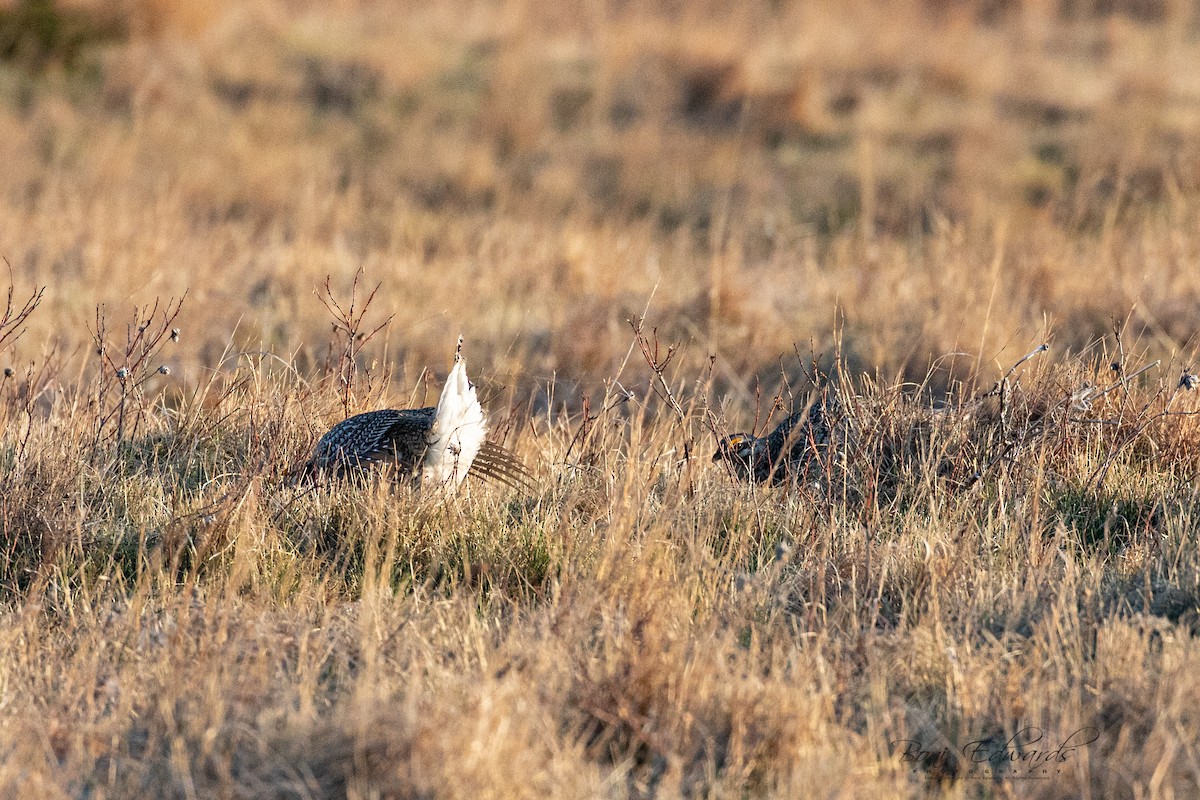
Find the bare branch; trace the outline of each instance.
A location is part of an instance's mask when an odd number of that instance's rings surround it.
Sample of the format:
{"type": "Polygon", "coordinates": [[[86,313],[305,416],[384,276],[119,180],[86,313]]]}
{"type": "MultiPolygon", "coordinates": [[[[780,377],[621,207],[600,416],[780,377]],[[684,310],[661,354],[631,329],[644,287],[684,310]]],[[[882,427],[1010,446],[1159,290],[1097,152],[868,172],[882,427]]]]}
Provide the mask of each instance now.
{"type": "Polygon", "coordinates": [[[39,307],[44,295],[45,287],[36,287],[25,301],[19,304],[15,301],[15,278],[11,264],[8,259],[4,258],[9,274],[9,285],[6,291],[4,310],[0,315],[0,352],[13,344],[24,333],[24,324],[32,313],[39,307]]]}
{"type": "Polygon", "coordinates": [[[364,273],[360,267],[353,277],[349,301],[339,303],[333,293],[330,276],[326,277],[323,285],[316,292],[318,298],[332,318],[331,325],[334,337],[330,343],[326,366],[327,373],[336,376],[339,397],[346,417],[351,414],[355,405],[354,399],[355,391],[358,386],[361,372],[370,385],[370,373],[359,366],[358,359],[362,348],[387,326],[394,317],[394,313],[368,331],[364,327],[367,315],[382,283],[376,284],[359,304],[359,285],[364,273]]]}

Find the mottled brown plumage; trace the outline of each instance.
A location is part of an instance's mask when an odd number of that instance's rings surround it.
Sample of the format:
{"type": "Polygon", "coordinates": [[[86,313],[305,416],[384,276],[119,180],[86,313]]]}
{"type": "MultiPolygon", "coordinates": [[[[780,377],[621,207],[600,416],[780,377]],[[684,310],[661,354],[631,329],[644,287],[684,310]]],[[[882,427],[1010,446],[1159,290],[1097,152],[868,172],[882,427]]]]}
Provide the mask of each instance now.
{"type": "MultiPolygon", "coordinates": [[[[310,472],[330,474],[342,478],[384,465],[392,465],[400,477],[419,483],[430,436],[436,415],[436,406],[416,409],[384,409],[355,415],[336,425],[319,440],[309,466],[310,472]]],[[[529,488],[533,479],[517,456],[501,445],[485,442],[467,470],[467,474],[501,482],[517,488],[529,488]]]]}
{"type": "Polygon", "coordinates": [[[311,463],[317,469],[335,473],[340,477],[379,464],[394,464],[400,474],[416,479],[421,467],[436,409],[429,407],[418,409],[384,409],[355,415],[336,425],[318,441],[311,463]]]}
{"type": "Polygon", "coordinates": [[[436,407],[397,410],[387,409],[358,414],[336,425],[319,440],[307,470],[307,474],[330,473],[340,477],[362,472],[376,465],[392,465],[398,477],[422,486],[438,486],[453,492],[469,473],[525,489],[533,487],[531,477],[518,458],[502,446],[485,441],[487,422],[473,383],[467,377],[460,335],[454,357],[454,363],[436,407]]]}
{"type": "Polygon", "coordinates": [[[745,433],[737,433],[723,439],[713,457],[713,462],[726,461],[741,480],[763,483],[780,484],[813,474],[821,469],[821,457],[833,440],[842,416],[840,406],[833,392],[826,391],[805,410],[794,413],[784,419],[768,436],[758,437],[745,433]]]}

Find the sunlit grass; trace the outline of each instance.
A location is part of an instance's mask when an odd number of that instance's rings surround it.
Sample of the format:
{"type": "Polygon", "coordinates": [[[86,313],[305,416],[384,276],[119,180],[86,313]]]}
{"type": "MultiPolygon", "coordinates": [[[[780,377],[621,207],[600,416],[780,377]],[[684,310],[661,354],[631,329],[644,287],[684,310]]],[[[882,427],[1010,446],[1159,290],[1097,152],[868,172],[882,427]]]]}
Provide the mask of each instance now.
{"type": "MultiPolygon", "coordinates": [[[[0,440],[0,783],[12,796],[331,797],[1187,796],[1197,792],[1199,583],[1197,394],[1188,388],[1197,336],[1197,43],[1184,5],[959,3],[627,4],[190,3],[79,2],[60,4],[70,29],[0,53],[0,249],[14,302],[1,321],[0,440]],[[319,434],[351,412],[434,402],[458,333],[497,435],[535,474],[532,492],[472,481],[453,501],[377,480],[308,484],[297,477],[319,434]],[[740,486],[711,458],[719,433],[769,429],[830,375],[848,419],[841,445],[799,486],[740,486]],[[970,753],[1028,754],[1080,733],[1090,741],[1028,781],[1028,758],[972,764],[970,753]],[[335,327],[324,301],[355,296],[362,336],[335,327]]],[[[9,35],[54,6],[20,3],[0,24],[9,35]]]]}

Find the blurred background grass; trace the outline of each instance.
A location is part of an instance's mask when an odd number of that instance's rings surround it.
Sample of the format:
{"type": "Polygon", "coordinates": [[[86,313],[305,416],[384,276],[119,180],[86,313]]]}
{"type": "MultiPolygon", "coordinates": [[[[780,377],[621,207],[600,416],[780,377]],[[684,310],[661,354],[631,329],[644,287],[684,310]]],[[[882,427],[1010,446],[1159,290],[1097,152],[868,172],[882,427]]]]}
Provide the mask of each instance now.
{"type": "Polygon", "coordinates": [[[375,357],[401,370],[409,386],[462,328],[487,376],[526,395],[555,374],[566,387],[613,373],[628,349],[627,321],[644,313],[698,362],[716,354],[720,387],[742,387],[794,348],[830,354],[836,338],[853,367],[921,378],[935,361],[944,381],[1016,356],[1052,333],[1058,345],[1081,347],[1131,315],[1132,331],[1164,351],[1187,350],[1194,342],[1200,287],[1195,261],[1195,198],[1200,175],[1200,10],[1185,2],[945,2],[671,3],[129,2],[24,0],[0,11],[0,157],[7,166],[0,211],[0,247],[22,283],[49,283],[49,309],[25,342],[78,342],[97,302],[119,307],[190,290],[179,357],[183,381],[212,366],[231,338],[246,349],[298,355],[301,367],[317,359],[328,330],[312,292],[328,274],[345,290],[358,267],[383,286],[377,310],[396,317],[375,357]]]}

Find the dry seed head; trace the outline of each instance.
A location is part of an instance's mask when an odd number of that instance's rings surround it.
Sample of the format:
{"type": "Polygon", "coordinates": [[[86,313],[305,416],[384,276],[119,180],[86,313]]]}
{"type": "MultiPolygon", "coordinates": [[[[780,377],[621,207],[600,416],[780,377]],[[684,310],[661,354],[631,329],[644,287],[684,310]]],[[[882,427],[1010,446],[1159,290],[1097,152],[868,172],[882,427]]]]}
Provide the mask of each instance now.
{"type": "Polygon", "coordinates": [[[178,342],[180,337],[180,329],[177,327],[172,329],[170,336],[170,340],[173,342],[178,342]]]}
{"type": "Polygon", "coordinates": [[[10,378],[14,376],[14,371],[12,367],[7,367],[3,369],[3,374],[5,378],[10,378]]]}
{"type": "Polygon", "coordinates": [[[1077,413],[1081,413],[1089,411],[1092,406],[1092,400],[1095,394],[1095,389],[1089,383],[1085,383],[1080,389],[1073,393],[1070,399],[1071,403],[1071,410],[1077,413]]]}

